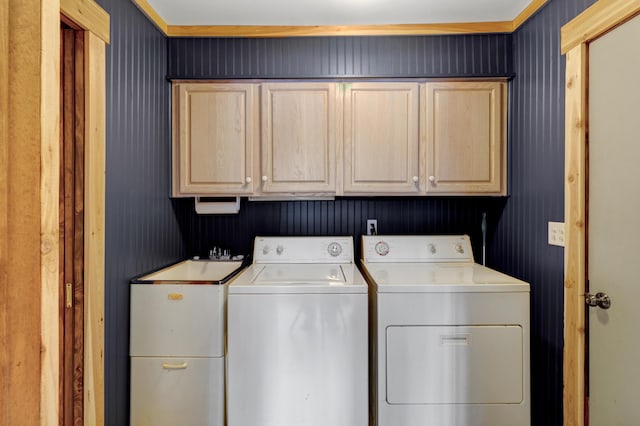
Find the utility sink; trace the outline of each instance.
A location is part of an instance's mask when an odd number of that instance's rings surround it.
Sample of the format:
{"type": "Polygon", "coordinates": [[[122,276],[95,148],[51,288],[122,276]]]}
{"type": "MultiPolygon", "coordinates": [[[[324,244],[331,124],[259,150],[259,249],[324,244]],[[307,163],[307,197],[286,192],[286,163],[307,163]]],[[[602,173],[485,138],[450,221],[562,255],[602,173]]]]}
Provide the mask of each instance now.
{"type": "Polygon", "coordinates": [[[146,284],[223,284],[232,278],[240,271],[243,264],[242,260],[186,260],[177,263],[155,272],[140,277],[133,281],[133,283],[146,284]]]}

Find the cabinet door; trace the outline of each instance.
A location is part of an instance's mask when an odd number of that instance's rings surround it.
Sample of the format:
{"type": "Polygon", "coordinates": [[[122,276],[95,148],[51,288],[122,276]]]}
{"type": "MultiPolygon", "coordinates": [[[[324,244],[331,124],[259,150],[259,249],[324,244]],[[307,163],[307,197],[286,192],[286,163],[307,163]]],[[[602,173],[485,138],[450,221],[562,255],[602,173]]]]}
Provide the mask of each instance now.
{"type": "Polygon", "coordinates": [[[506,130],[505,82],[447,82],[447,83],[426,83],[426,105],[424,110],[426,115],[427,147],[427,192],[459,194],[470,193],[501,194],[505,193],[504,171],[506,130]]]}
{"type": "Polygon", "coordinates": [[[344,175],[344,193],[419,193],[419,83],[375,83],[346,83],[344,107],[345,122],[344,175]]]}
{"type": "Polygon", "coordinates": [[[335,193],[336,187],[335,179],[336,125],[336,96],[334,83],[302,83],[288,82],[278,83],[262,84],[262,104],[261,115],[262,137],[261,142],[262,192],[269,193],[295,192],[300,193],[335,193]]]}
{"type": "Polygon", "coordinates": [[[177,84],[174,93],[174,151],[173,156],[174,178],[174,196],[189,195],[248,194],[253,193],[253,162],[254,140],[256,136],[257,104],[257,86],[253,84],[226,84],[196,83],[194,84],[177,84]]]}

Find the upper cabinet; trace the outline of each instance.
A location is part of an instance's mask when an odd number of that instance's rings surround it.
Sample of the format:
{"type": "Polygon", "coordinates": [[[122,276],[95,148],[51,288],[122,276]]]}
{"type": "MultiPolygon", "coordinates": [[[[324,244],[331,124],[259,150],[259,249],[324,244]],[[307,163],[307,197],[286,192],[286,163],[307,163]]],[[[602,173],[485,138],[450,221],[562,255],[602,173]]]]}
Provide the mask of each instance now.
{"type": "Polygon", "coordinates": [[[477,194],[498,195],[506,193],[505,171],[506,167],[506,84],[502,82],[441,82],[426,84],[423,109],[426,119],[427,167],[426,172],[427,180],[426,193],[461,194],[477,194]]]}
{"type": "Polygon", "coordinates": [[[258,118],[258,93],[256,84],[221,83],[203,84],[174,84],[173,102],[173,196],[205,195],[211,194],[222,195],[252,194],[254,190],[254,157],[258,118]]]}
{"type": "Polygon", "coordinates": [[[176,82],[173,94],[173,196],[250,196],[255,197],[365,195],[506,195],[506,81],[470,81],[424,82],[417,81],[361,81],[355,82],[265,81],[210,83],[176,82]]]}
{"type": "Polygon", "coordinates": [[[416,194],[420,192],[419,177],[420,173],[419,132],[419,83],[405,82],[375,82],[370,83],[344,83],[344,166],[343,189],[345,194],[362,193],[416,194]]]}
{"type": "Polygon", "coordinates": [[[307,83],[287,82],[285,83],[262,83],[261,88],[261,190],[265,193],[309,193],[336,194],[336,151],[337,135],[336,112],[336,83],[307,83]]]}

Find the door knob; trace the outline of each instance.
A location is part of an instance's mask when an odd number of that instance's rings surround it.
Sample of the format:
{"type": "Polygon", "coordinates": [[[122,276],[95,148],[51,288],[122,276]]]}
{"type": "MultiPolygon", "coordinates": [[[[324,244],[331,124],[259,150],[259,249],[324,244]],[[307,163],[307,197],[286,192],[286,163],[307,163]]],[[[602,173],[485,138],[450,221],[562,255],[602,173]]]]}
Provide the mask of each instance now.
{"type": "Polygon", "coordinates": [[[594,295],[589,293],[585,295],[585,302],[588,306],[593,307],[599,307],[606,310],[610,308],[611,304],[611,300],[607,294],[602,292],[600,292],[594,295]]]}

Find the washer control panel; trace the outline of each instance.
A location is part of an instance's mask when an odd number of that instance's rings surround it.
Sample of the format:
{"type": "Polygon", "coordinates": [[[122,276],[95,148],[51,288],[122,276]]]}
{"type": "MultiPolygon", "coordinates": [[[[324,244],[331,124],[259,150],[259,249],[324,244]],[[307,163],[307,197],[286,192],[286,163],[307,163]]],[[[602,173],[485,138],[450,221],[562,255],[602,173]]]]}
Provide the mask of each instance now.
{"type": "Polygon", "coordinates": [[[470,239],[467,235],[455,236],[397,236],[369,235],[362,237],[362,257],[365,262],[474,262],[470,239]]]}
{"type": "Polygon", "coordinates": [[[352,237],[344,237],[340,236],[334,237],[256,237],[254,241],[254,263],[353,263],[354,259],[354,246],[352,237]]]}

